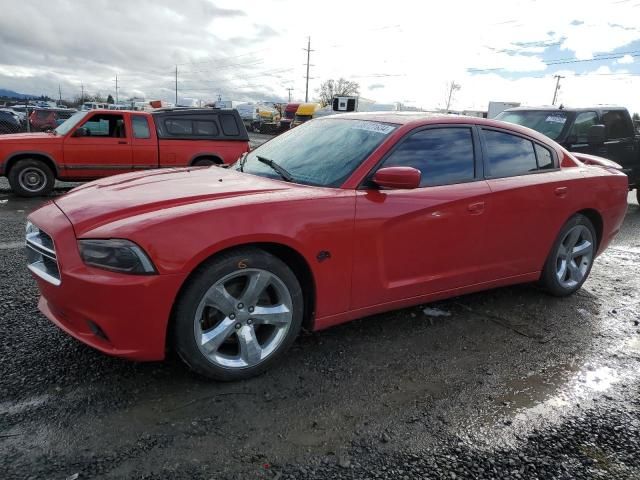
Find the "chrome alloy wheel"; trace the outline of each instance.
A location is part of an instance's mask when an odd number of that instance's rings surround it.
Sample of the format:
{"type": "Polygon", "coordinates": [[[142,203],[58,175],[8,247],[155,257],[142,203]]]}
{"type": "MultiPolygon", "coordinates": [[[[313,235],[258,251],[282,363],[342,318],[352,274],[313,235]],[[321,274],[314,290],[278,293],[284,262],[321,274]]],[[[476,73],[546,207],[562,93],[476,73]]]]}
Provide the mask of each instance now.
{"type": "Polygon", "coordinates": [[[557,279],[561,286],[567,288],[572,288],[581,282],[589,270],[590,265],[593,260],[594,248],[594,243],[591,231],[585,225],[576,225],[566,233],[559,246],[556,259],[556,273],[557,279]]]}
{"type": "Polygon", "coordinates": [[[34,166],[30,166],[21,171],[18,176],[18,180],[20,187],[29,192],[36,193],[43,189],[47,181],[47,176],[43,170],[34,166]]]}
{"type": "Polygon", "coordinates": [[[243,368],[252,367],[264,361],[284,340],[292,321],[292,298],[285,284],[277,275],[262,269],[251,269],[247,268],[226,275],[209,288],[199,303],[194,320],[194,336],[199,349],[208,360],[216,365],[227,368],[243,368]]]}

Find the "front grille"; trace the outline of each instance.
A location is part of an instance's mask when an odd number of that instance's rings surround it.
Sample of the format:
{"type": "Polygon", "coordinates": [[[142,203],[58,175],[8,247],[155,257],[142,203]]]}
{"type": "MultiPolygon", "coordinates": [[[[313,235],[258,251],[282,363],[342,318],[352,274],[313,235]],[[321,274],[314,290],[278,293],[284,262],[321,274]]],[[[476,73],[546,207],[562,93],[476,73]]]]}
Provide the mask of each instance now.
{"type": "Polygon", "coordinates": [[[27,228],[26,241],[26,248],[28,268],[35,274],[41,278],[57,286],[61,284],[60,274],[53,240],[48,234],[30,223],[27,228]]]}

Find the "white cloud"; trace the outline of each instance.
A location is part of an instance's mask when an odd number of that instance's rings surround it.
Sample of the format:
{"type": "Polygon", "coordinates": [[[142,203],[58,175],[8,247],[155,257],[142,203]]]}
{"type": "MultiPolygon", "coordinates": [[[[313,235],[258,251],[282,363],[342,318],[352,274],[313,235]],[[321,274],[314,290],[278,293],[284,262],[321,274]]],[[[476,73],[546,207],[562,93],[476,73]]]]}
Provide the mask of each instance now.
{"type": "MultiPolygon", "coordinates": [[[[59,81],[67,90],[78,91],[81,80],[92,91],[111,92],[116,71],[120,74],[123,92],[142,92],[151,97],[173,98],[173,65],[179,63],[180,96],[212,98],[219,94],[239,100],[287,96],[287,87],[293,87],[295,100],[303,99],[307,35],[312,37],[310,96],[324,79],[341,77],[357,80],[363,87],[363,94],[383,103],[403,101],[431,109],[443,104],[445,82],[454,79],[463,86],[456,96],[454,108],[485,108],[489,100],[512,100],[530,104],[550,103],[555,83],[541,56],[550,45],[558,52],[554,58],[588,59],[640,39],[637,20],[640,10],[631,3],[542,0],[494,1],[489,9],[485,3],[469,0],[437,4],[408,0],[380,3],[337,0],[310,1],[214,0],[207,11],[205,0],[175,3],[166,0],[160,8],[150,0],[142,6],[133,1],[124,9],[113,9],[108,0],[94,0],[89,8],[75,6],[66,22],[50,22],[59,6],[43,1],[38,7],[16,0],[0,20],[0,42],[5,53],[0,52],[0,87],[56,94],[59,81]],[[500,72],[526,73],[526,78],[510,79],[495,73],[469,74],[468,68],[488,69],[501,68],[500,72]],[[6,26],[17,25],[16,31],[44,32],[7,38],[6,26]],[[384,84],[384,88],[366,89],[373,84],[384,84]],[[97,24],[94,18],[107,16],[97,24]],[[19,77],[20,72],[34,76],[19,77]]],[[[573,76],[573,64],[567,64],[567,79],[563,80],[559,97],[568,104],[583,105],[615,101],[640,112],[640,99],[637,95],[639,77],[610,75],[573,76]]],[[[627,63],[630,59],[623,57],[617,63],[627,63]]]]}
{"type": "Polygon", "coordinates": [[[631,55],[627,54],[621,58],[617,60],[617,63],[622,64],[630,64],[634,63],[634,59],[631,55]]]}

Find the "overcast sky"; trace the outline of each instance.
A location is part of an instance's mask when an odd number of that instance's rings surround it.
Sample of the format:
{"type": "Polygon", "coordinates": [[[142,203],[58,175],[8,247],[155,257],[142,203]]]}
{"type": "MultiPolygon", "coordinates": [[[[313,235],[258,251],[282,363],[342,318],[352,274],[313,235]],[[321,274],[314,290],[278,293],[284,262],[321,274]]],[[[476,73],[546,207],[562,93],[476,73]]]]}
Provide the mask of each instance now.
{"type": "Polygon", "coordinates": [[[446,82],[454,80],[463,87],[456,93],[452,108],[485,109],[488,101],[518,101],[529,105],[551,104],[556,74],[563,75],[559,101],[574,106],[608,103],[622,104],[640,113],[640,0],[583,1],[540,0],[420,2],[399,0],[387,2],[261,0],[257,1],[203,0],[68,1],[60,0],[0,0],[0,88],[57,97],[59,84],[64,98],[79,96],[82,83],[87,93],[115,94],[115,75],[119,77],[120,97],[141,96],[174,101],[176,64],[178,69],[178,94],[180,98],[250,100],[286,100],[289,86],[295,100],[303,100],[307,35],[312,41],[310,94],[313,98],[322,79],[343,77],[360,82],[362,96],[384,103],[397,101],[426,108],[442,107],[446,100],[446,82]]]}

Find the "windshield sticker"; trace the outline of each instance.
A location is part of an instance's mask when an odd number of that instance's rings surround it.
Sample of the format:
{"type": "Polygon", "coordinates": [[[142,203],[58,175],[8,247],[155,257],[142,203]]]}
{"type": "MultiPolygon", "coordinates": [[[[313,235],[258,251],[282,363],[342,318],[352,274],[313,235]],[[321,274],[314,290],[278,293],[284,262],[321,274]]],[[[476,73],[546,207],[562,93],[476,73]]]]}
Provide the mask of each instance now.
{"type": "Polygon", "coordinates": [[[395,126],[383,124],[382,123],[367,121],[355,121],[353,126],[350,128],[369,131],[386,135],[388,134],[396,128],[395,126]]]}
{"type": "Polygon", "coordinates": [[[555,123],[564,124],[566,121],[566,117],[561,116],[557,115],[550,115],[546,117],[545,121],[551,123],[555,123]]]}

